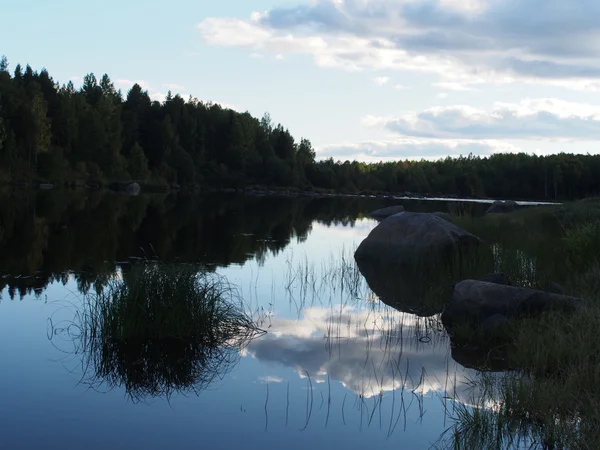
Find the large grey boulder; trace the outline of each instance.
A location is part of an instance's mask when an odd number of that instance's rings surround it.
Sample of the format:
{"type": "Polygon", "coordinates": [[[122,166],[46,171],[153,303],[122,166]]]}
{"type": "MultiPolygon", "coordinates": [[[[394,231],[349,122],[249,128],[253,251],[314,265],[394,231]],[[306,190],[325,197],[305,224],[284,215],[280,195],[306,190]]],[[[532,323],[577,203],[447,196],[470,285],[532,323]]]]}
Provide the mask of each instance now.
{"type": "Polygon", "coordinates": [[[385,219],[379,223],[361,243],[355,253],[355,260],[360,261],[384,261],[388,263],[400,263],[405,262],[412,263],[416,261],[420,263],[438,260],[444,256],[450,256],[480,247],[481,240],[454,224],[432,214],[412,212],[401,212],[385,219]]]}
{"type": "Polygon", "coordinates": [[[503,201],[497,200],[488,208],[487,213],[510,213],[514,211],[520,207],[516,202],[511,200],[503,201]]]}
{"type": "Polygon", "coordinates": [[[358,268],[375,294],[385,303],[401,311],[426,317],[442,312],[443,306],[450,298],[455,283],[468,277],[484,274],[487,268],[483,257],[489,253],[478,238],[437,216],[425,213],[402,212],[387,218],[380,222],[363,241],[356,250],[355,257],[358,268]],[[478,273],[472,272],[473,267],[478,273]]]}
{"type": "Polygon", "coordinates": [[[382,220],[387,218],[395,214],[406,211],[402,205],[395,205],[393,206],[387,207],[375,210],[368,214],[368,216],[378,220],[382,220]]]}
{"type": "Polygon", "coordinates": [[[535,317],[546,311],[575,312],[584,306],[583,299],[536,290],[475,280],[465,280],[455,285],[451,302],[444,310],[441,317],[445,328],[450,329],[457,324],[466,323],[481,329],[482,325],[490,325],[490,318],[503,316],[502,321],[517,318],[526,318],[535,317]]]}
{"type": "Polygon", "coordinates": [[[452,219],[452,217],[450,213],[437,211],[433,213],[432,214],[441,218],[448,221],[452,219]]]}

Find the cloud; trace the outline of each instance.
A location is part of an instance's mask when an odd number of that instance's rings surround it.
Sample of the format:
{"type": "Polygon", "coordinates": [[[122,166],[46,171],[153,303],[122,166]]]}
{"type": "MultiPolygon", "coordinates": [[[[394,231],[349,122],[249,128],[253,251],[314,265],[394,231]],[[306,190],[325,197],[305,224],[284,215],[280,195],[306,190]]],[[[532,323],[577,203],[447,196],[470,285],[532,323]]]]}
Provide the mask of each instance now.
{"type": "Polygon", "coordinates": [[[134,84],[138,84],[143,90],[150,90],[150,84],[143,80],[133,80],[123,79],[119,79],[114,82],[114,83],[117,88],[120,88],[126,91],[127,91],[132,88],[134,84]]]}
{"type": "Polygon", "coordinates": [[[406,86],[401,84],[397,84],[393,86],[395,88],[393,89],[402,90],[410,89],[406,86]]]}
{"type": "Polygon", "coordinates": [[[162,87],[169,90],[176,91],[183,90],[184,88],[184,86],[179,84],[171,83],[165,83],[167,84],[163,84],[162,87]]]}
{"type": "Polygon", "coordinates": [[[267,383],[281,383],[284,381],[283,378],[278,377],[274,376],[267,376],[263,377],[259,377],[259,380],[264,382],[267,383]]]}
{"type": "Polygon", "coordinates": [[[552,98],[527,99],[517,103],[508,103],[496,102],[493,107],[487,110],[461,105],[442,107],[435,107],[416,113],[411,113],[396,117],[384,117],[368,116],[364,118],[363,124],[370,127],[383,128],[401,135],[422,138],[451,139],[566,139],[579,141],[600,140],[600,106],[570,102],[552,98]]]}
{"type": "Polygon", "coordinates": [[[390,78],[385,76],[378,76],[380,77],[375,77],[373,80],[373,82],[379,86],[382,86],[386,84],[390,81],[390,78]]]}
{"type": "Polygon", "coordinates": [[[420,394],[437,393],[442,396],[447,395],[465,401],[471,401],[473,387],[467,382],[477,374],[474,370],[464,368],[452,360],[449,354],[449,342],[446,334],[430,331],[425,339],[427,319],[399,312],[379,304],[365,309],[346,306],[333,305],[329,308],[313,307],[305,309],[298,320],[273,317],[268,334],[251,342],[247,350],[249,355],[263,362],[275,363],[290,367],[302,378],[307,372],[313,381],[318,383],[326,380],[328,376],[356,394],[368,398],[403,387],[408,391],[414,390],[420,394]]]}
{"type": "Polygon", "coordinates": [[[413,71],[437,75],[444,89],[463,89],[486,83],[512,83],[516,82],[541,83],[581,90],[600,90],[600,60],[596,57],[600,51],[600,3],[595,0],[579,0],[575,2],[560,0],[472,0],[461,2],[450,0],[317,0],[294,7],[277,7],[262,13],[255,13],[247,20],[232,18],[207,18],[197,25],[205,42],[216,45],[247,47],[257,51],[279,54],[303,54],[312,56],[316,65],[351,70],[378,69],[413,71]]]}
{"type": "Polygon", "coordinates": [[[323,146],[317,149],[317,158],[332,158],[336,160],[355,160],[367,162],[426,159],[437,159],[448,156],[456,156],[472,154],[481,156],[485,156],[500,152],[505,153],[509,152],[513,153],[523,151],[518,147],[511,144],[494,140],[450,139],[431,139],[399,138],[394,140],[380,141],[370,141],[358,143],[343,143],[323,146]]]}

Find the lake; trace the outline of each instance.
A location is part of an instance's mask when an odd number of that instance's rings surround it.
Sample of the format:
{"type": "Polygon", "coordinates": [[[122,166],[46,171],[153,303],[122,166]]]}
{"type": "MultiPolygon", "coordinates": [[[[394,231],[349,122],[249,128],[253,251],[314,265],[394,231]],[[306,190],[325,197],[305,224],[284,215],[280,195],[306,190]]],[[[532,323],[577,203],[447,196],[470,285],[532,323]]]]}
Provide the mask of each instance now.
{"type": "MultiPolygon", "coordinates": [[[[354,264],[353,250],[378,223],[364,214],[397,201],[373,198],[320,198],[248,197],[234,195],[130,197],[100,192],[41,192],[34,194],[17,191],[0,193],[0,356],[3,363],[0,372],[0,448],[120,449],[139,448],[277,448],[422,449],[443,447],[452,436],[439,437],[453,425],[457,403],[468,405],[478,396],[473,384],[479,373],[454,361],[449,339],[434,315],[413,313],[415,309],[389,306],[379,300],[354,264]],[[140,389],[139,380],[128,373],[117,376],[86,353],[84,312],[85,300],[123,278],[139,258],[199,263],[230,283],[243,307],[264,332],[249,340],[202,384],[186,379],[154,390],[140,389]]],[[[485,212],[486,204],[401,200],[408,211],[467,210],[475,215],[485,212]]]]}

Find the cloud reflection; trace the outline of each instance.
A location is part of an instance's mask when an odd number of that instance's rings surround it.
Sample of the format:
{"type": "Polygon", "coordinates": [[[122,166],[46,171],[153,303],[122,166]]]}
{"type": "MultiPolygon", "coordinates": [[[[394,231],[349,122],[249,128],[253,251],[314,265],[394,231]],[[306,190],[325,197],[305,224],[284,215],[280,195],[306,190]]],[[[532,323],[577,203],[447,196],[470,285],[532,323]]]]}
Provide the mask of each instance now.
{"type": "Polygon", "coordinates": [[[334,305],[327,307],[311,307],[304,309],[300,318],[296,320],[274,316],[268,334],[250,344],[247,353],[262,362],[277,363],[290,367],[303,378],[307,372],[314,382],[324,382],[328,376],[356,394],[365,398],[377,396],[393,390],[413,391],[418,394],[436,394],[471,403],[473,393],[471,380],[476,377],[477,371],[462,367],[451,358],[449,338],[440,328],[436,317],[422,318],[411,314],[399,312],[382,304],[373,304],[365,307],[334,305]]]}

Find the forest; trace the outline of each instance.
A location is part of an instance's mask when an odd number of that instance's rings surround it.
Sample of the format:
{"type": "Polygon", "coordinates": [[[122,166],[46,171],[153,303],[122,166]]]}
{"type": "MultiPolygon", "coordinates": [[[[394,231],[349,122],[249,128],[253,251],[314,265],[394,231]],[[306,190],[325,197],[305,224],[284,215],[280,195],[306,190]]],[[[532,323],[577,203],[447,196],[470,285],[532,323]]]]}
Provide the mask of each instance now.
{"type": "Polygon", "coordinates": [[[92,72],[86,75],[79,89],[71,82],[59,85],[44,68],[39,71],[17,64],[11,72],[7,58],[0,59],[0,184],[29,184],[50,183],[56,186],[81,186],[91,183],[101,185],[116,181],[136,181],[143,186],[180,186],[184,188],[238,188],[248,186],[260,186],[353,193],[362,192],[410,193],[484,198],[541,199],[576,199],[600,194],[600,155],[561,154],[542,156],[525,154],[496,154],[486,157],[469,155],[435,160],[412,160],[372,163],[318,159],[309,139],[301,138],[298,142],[284,125],[273,123],[268,113],[259,119],[246,112],[238,112],[191,97],[187,99],[169,92],[164,102],[154,101],[137,83],[125,94],[119,91],[106,73],[98,80],[92,72]]]}

